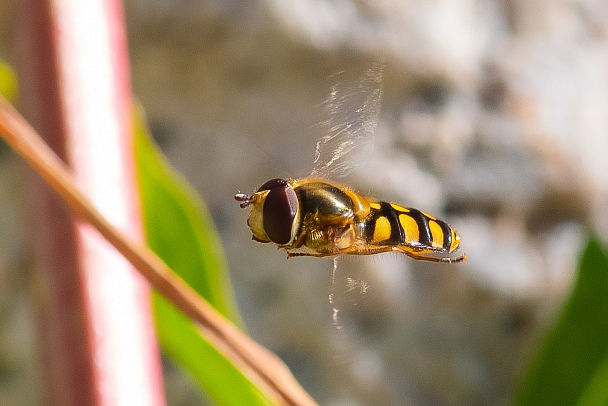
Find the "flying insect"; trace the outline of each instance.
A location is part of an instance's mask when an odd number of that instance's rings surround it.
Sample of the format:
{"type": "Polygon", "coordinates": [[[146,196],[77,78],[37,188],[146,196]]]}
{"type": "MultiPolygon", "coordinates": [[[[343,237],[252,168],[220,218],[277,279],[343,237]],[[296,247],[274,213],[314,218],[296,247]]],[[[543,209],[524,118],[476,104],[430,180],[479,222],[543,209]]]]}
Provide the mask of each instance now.
{"type": "Polygon", "coordinates": [[[323,257],[349,254],[366,255],[388,252],[403,253],[417,260],[448,263],[466,261],[466,254],[459,256],[450,255],[460,247],[460,235],[445,222],[419,210],[361,195],[349,186],[329,180],[329,176],[336,173],[343,174],[353,168],[348,160],[358,153],[366,153],[368,147],[359,145],[369,143],[377,123],[382,95],[381,85],[382,77],[381,69],[375,68],[367,71],[355,92],[342,94],[334,87],[327,102],[327,107],[332,118],[327,123],[327,134],[317,142],[315,167],[310,177],[295,179],[285,179],[277,178],[267,181],[252,194],[236,193],[235,198],[242,208],[251,207],[247,223],[253,234],[252,239],[262,243],[273,243],[287,252],[287,257],[304,256],[323,257]],[[352,105],[354,100],[358,104],[352,117],[343,111],[347,105],[352,105]]]}

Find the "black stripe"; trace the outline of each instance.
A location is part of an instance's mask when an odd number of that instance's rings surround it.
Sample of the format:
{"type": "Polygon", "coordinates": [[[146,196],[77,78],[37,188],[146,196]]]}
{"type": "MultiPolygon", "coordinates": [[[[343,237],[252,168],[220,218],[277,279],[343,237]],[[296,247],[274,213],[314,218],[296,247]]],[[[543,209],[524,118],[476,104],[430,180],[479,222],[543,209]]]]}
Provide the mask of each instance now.
{"type": "Polygon", "coordinates": [[[378,210],[371,208],[370,214],[366,218],[362,223],[363,228],[362,233],[364,237],[366,242],[371,242],[374,234],[376,222],[375,219],[378,217],[375,215],[378,211],[378,210]]]}
{"type": "Polygon", "coordinates": [[[379,212],[387,218],[391,227],[391,234],[388,240],[384,243],[397,245],[404,243],[405,239],[404,231],[399,221],[399,212],[392,207],[388,202],[380,202],[381,208],[379,212]]]}
{"type": "Polygon", "coordinates": [[[416,209],[410,208],[407,214],[414,219],[417,224],[419,231],[419,244],[430,247],[432,239],[431,233],[428,222],[428,218],[423,213],[416,209]]]}
{"type": "Polygon", "coordinates": [[[435,221],[439,224],[443,232],[444,237],[443,240],[443,248],[447,251],[449,251],[451,245],[452,239],[451,235],[452,237],[451,228],[444,222],[439,220],[435,221]]]}
{"type": "Polygon", "coordinates": [[[364,222],[365,227],[363,231],[365,239],[370,243],[374,243],[382,245],[398,245],[404,243],[404,231],[400,224],[398,216],[399,216],[399,212],[394,209],[389,203],[381,201],[377,202],[381,207],[378,209],[371,208],[370,213],[364,222]],[[377,222],[380,217],[385,217],[389,222],[391,229],[391,233],[388,239],[374,242],[373,239],[377,222]]]}

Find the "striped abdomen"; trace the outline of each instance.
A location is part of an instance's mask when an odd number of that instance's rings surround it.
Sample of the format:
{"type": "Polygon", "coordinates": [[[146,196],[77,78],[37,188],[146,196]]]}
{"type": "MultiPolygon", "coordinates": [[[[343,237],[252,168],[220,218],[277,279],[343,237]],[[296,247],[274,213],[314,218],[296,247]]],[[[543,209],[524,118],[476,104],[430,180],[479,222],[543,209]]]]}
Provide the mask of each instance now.
{"type": "Polygon", "coordinates": [[[371,212],[364,220],[363,236],[369,245],[400,245],[412,248],[418,251],[427,251],[443,253],[451,253],[458,247],[460,238],[456,231],[446,223],[416,209],[403,207],[392,203],[380,201],[370,203],[371,212]]]}

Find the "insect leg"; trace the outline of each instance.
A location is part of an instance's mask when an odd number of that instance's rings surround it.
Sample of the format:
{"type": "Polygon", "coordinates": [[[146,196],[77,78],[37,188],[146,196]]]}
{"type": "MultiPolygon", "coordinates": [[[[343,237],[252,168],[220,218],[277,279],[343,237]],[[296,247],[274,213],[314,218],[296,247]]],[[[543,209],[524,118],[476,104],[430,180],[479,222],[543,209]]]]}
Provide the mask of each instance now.
{"type": "Polygon", "coordinates": [[[443,263],[451,263],[466,262],[467,260],[466,253],[460,256],[455,258],[451,257],[435,257],[427,256],[424,254],[420,254],[415,252],[403,250],[399,249],[398,251],[404,253],[414,259],[432,262],[443,263]]]}

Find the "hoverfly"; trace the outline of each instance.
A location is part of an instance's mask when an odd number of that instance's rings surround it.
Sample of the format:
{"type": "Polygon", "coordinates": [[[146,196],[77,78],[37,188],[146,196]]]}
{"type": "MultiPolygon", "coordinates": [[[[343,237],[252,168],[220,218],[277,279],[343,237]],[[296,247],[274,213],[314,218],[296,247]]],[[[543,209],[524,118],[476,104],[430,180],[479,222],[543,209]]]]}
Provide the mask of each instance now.
{"type": "Polygon", "coordinates": [[[401,252],[417,260],[450,263],[466,261],[466,254],[457,257],[447,256],[459,248],[460,235],[445,222],[414,208],[407,208],[397,204],[363,196],[350,187],[327,179],[330,173],[347,171],[352,168],[347,159],[357,151],[357,143],[369,140],[377,124],[382,95],[381,85],[382,79],[381,67],[368,70],[353,93],[340,94],[334,86],[327,103],[331,118],[328,122],[327,134],[318,141],[314,169],[311,177],[296,179],[271,179],[258,188],[252,195],[238,193],[234,196],[242,208],[251,207],[247,223],[253,234],[252,239],[262,243],[275,243],[279,249],[285,249],[288,257],[303,256],[325,257],[348,254],[365,255],[387,252],[401,252]],[[342,111],[356,96],[364,98],[354,112],[342,111]]]}

